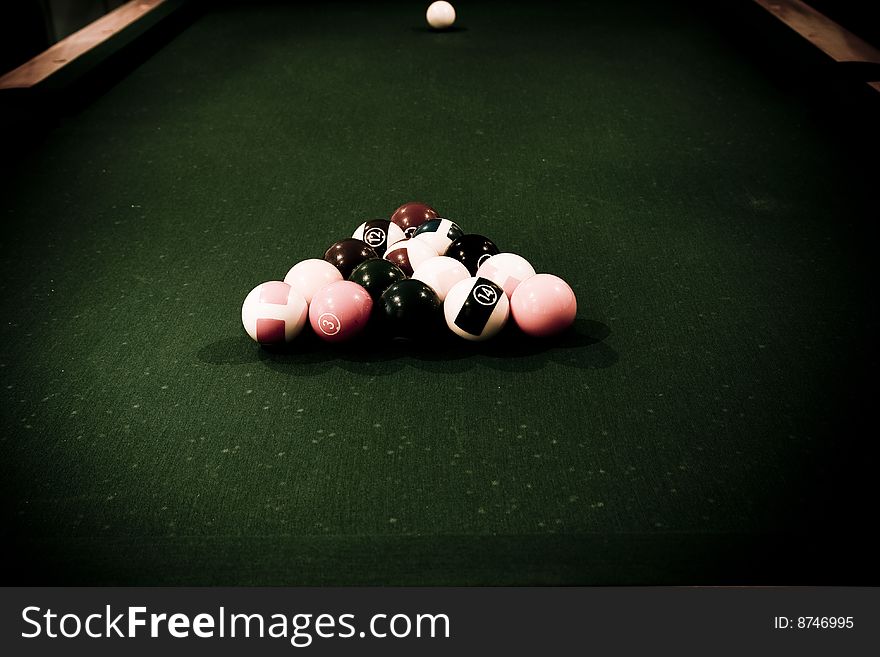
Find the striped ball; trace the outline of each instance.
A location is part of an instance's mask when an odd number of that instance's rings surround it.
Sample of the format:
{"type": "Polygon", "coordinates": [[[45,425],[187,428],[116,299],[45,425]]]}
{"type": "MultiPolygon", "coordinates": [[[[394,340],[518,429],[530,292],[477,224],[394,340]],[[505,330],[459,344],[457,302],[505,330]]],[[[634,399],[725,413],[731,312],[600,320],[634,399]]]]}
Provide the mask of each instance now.
{"type": "Polygon", "coordinates": [[[455,223],[450,220],[440,218],[424,222],[415,232],[413,237],[424,241],[431,245],[440,255],[444,254],[453,241],[459,238],[464,234],[461,228],[455,223]]]}
{"type": "Polygon", "coordinates": [[[270,281],[258,285],[247,295],[242,306],[241,314],[243,326],[250,337],[258,343],[266,345],[275,345],[289,343],[302,331],[308,316],[308,305],[302,295],[286,283],[279,281],[270,281]]]}
{"type": "Polygon", "coordinates": [[[472,341],[481,341],[492,337],[501,331],[507,323],[510,313],[510,303],[503,289],[488,279],[477,277],[471,277],[458,282],[448,293],[444,302],[444,314],[447,325],[456,335],[472,341]]]}
{"type": "Polygon", "coordinates": [[[362,223],[353,233],[352,237],[363,241],[373,248],[380,257],[387,251],[387,248],[395,243],[405,239],[404,231],[397,225],[386,219],[377,219],[362,223]]]}
{"type": "Polygon", "coordinates": [[[436,251],[428,244],[424,241],[412,239],[406,239],[391,246],[383,258],[395,264],[403,270],[407,277],[411,277],[415,269],[423,262],[428,259],[438,255],[436,251]]]}

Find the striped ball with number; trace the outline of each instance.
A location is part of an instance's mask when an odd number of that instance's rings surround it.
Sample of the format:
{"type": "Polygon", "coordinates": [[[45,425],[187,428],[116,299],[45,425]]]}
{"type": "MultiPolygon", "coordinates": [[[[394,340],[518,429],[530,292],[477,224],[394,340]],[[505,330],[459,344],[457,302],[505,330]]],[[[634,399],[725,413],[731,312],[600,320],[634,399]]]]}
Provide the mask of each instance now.
{"type": "Polygon", "coordinates": [[[493,337],[503,329],[507,322],[510,314],[509,301],[503,289],[488,279],[477,277],[471,277],[461,281],[452,287],[444,301],[444,314],[447,325],[456,335],[471,341],[481,341],[493,337]]]}
{"type": "Polygon", "coordinates": [[[413,237],[424,241],[428,243],[436,250],[438,254],[443,255],[451,244],[454,241],[463,235],[462,229],[455,223],[447,219],[437,218],[439,219],[430,220],[421,225],[415,232],[413,237]]]}
{"type": "Polygon", "coordinates": [[[387,251],[388,247],[397,242],[404,240],[405,236],[403,231],[400,227],[386,219],[377,219],[362,223],[354,232],[352,237],[363,241],[373,248],[380,257],[387,251]]]}

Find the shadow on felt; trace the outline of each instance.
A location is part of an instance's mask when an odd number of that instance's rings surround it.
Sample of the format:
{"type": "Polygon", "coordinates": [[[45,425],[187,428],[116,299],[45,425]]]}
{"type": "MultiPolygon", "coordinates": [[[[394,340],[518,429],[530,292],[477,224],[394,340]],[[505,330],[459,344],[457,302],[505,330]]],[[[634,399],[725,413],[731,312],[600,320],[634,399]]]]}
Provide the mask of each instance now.
{"type": "Polygon", "coordinates": [[[561,335],[543,339],[528,337],[510,323],[496,338],[483,342],[468,342],[448,333],[426,341],[392,340],[370,330],[350,342],[338,344],[323,343],[308,327],[291,345],[280,348],[258,347],[245,335],[224,338],[202,347],[197,354],[199,360],[210,365],[239,365],[261,362],[268,368],[294,376],[309,376],[334,367],[355,373],[379,376],[392,374],[406,366],[433,373],[460,373],[480,366],[502,371],[534,371],[553,363],[579,369],[601,369],[615,365],[619,354],[604,342],[611,332],[608,326],[598,321],[577,319],[572,327],[561,335]]]}

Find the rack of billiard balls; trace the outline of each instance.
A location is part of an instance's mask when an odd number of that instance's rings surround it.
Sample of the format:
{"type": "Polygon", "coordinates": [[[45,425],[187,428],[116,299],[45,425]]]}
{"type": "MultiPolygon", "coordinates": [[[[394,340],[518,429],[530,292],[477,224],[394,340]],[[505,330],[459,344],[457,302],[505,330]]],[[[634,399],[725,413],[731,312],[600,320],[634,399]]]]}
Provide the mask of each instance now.
{"type": "Polygon", "coordinates": [[[282,345],[293,341],[309,323],[316,336],[331,343],[353,339],[371,323],[381,324],[380,332],[392,338],[421,339],[435,335],[445,327],[466,340],[481,341],[497,335],[511,318],[524,333],[534,336],[552,336],[566,330],[574,321],[578,302],[569,284],[552,274],[537,274],[531,264],[518,254],[502,253],[490,239],[478,234],[465,234],[455,222],[441,217],[432,207],[416,202],[403,204],[387,219],[366,221],[355,230],[352,237],[333,243],[321,259],[306,259],[292,266],[283,281],[269,281],[256,286],[245,298],[240,317],[249,337],[264,345],[282,345]]]}

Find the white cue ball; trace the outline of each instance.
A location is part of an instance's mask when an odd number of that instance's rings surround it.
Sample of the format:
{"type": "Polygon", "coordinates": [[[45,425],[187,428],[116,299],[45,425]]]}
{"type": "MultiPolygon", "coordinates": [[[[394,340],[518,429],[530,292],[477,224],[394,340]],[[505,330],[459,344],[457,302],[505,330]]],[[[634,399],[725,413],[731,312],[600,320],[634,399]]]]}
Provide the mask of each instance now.
{"type": "Polygon", "coordinates": [[[414,270],[412,278],[423,282],[433,289],[437,294],[442,303],[445,299],[451,288],[460,281],[470,277],[470,272],[460,261],[444,256],[437,256],[428,259],[419,264],[414,270]]]}
{"type": "Polygon", "coordinates": [[[310,304],[315,293],[325,286],[343,279],[342,275],[334,265],[322,259],[308,259],[295,264],[285,276],[284,281],[303,296],[306,302],[310,304]]]}
{"type": "Polygon", "coordinates": [[[502,288],[509,299],[519,284],[537,273],[530,263],[520,256],[512,253],[500,253],[486,259],[477,271],[477,276],[488,279],[502,288]]]}
{"type": "Polygon", "coordinates": [[[427,21],[432,28],[439,29],[445,29],[453,25],[456,16],[454,7],[448,2],[441,0],[434,2],[428,7],[426,15],[427,21]]]}

